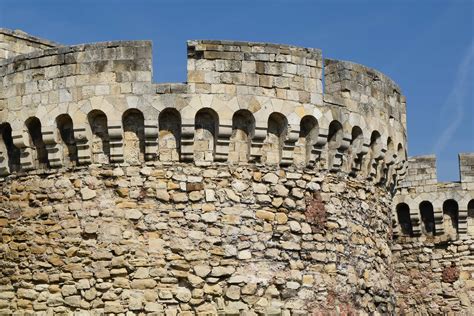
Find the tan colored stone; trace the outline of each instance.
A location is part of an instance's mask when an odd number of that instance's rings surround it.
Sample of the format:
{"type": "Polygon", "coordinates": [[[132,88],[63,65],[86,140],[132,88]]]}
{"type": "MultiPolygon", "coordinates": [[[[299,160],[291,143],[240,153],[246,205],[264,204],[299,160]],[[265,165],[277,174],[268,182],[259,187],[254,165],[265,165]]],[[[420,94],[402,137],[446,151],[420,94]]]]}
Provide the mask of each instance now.
{"type": "Polygon", "coordinates": [[[269,221],[273,221],[275,217],[275,214],[271,212],[262,210],[257,210],[256,213],[255,212],[257,218],[269,221]]]}

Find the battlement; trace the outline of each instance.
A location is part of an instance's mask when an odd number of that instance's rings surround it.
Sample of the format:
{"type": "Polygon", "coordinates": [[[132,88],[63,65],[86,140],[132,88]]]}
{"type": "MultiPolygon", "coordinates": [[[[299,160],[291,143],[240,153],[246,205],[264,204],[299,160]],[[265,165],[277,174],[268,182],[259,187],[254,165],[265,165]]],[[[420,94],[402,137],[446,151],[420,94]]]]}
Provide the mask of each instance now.
{"type": "Polygon", "coordinates": [[[474,182],[474,153],[460,153],[459,155],[460,175],[460,179],[462,183],[474,182]]]}
{"type": "Polygon", "coordinates": [[[466,234],[473,235],[474,222],[468,223],[472,215],[468,215],[474,207],[474,180],[472,176],[474,168],[474,153],[461,153],[459,157],[460,182],[438,182],[436,174],[436,159],[435,155],[412,157],[408,158],[407,170],[405,178],[399,182],[399,187],[393,203],[393,214],[396,225],[395,235],[416,236],[439,236],[440,241],[448,239],[455,240],[459,238],[467,238],[466,234]]]}
{"type": "Polygon", "coordinates": [[[436,158],[434,155],[423,156],[409,157],[407,163],[407,171],[404,180],[400,183],[400,187],[418,187],[426,185],[433,185],[437,183],[436,158]]]}
{"type": "MultiPolygon", "coordinates": [[[[2,174],[99,163],[122,163],[133,164],[149,162],[193,161],[198,165],[207,165],[213,162],[248,163],[282,166],[308,167],[321,171],[340,171],[391,187],[405,174],[405,126],[399,115],[385,115],[386,111],[359,112],[348,100],[338,104],[323,101],[322,78],[323,59],[320,50],[275,44],[203,40],[188,42],[188,83],[155,84],[151,82],[151,43],[146,41],[121,41],[52,48],[17,56],[0,62],[3,88],[0,93],[0,117],[3,139],[0,162],[2,174]]],[[[366,81],[366,90],[374,96],[369,102],[372,106],[376,101],[395,107],[393,93],[400,90],[380,73],[360,66],[350,66],[384,78],[383,90],[366,81]],[[391,95],[382,96],[385,91],[391,95]]],[[[330,75],[330,91],[335,96],[336,75],[337,61],[327,62],[330,75]]]]}
{"type": "Polygon", "coordinates": [[[322,55],[320,50],[283,45],[264,43],[225,41],[215,41],[204,40],[200,41],[188,41],[188,82],[191,88],[191,92],[206,93],[224,93],[228,95],[246,95],[271,96],[286,100],[322,105],[322,55]]]}
{"type": "Polygon", "coordinates": [[[15,56],[41,50],[47,49],[53,47],[60,46],[60,44],[44,39],[32,36],[26,33],[19,30],[14,30],[14,31],[4,28],[0,28],[0,61],[3,59],[7,59],[15,56]]]}
{"type": "Polygon", "coordinates": [[[325,59],[325,83],[324,100],[329,103],[332,103],[348,107],[352,112],[361,113],[368,116],[381,117],[388,115],[389,119],[393,119],[400,122],[405,126],[406,124],[406,115],[405,98],[402,94],[398,85],[385,75],[376,70],[352,62],[329,59],[325,59]]]}

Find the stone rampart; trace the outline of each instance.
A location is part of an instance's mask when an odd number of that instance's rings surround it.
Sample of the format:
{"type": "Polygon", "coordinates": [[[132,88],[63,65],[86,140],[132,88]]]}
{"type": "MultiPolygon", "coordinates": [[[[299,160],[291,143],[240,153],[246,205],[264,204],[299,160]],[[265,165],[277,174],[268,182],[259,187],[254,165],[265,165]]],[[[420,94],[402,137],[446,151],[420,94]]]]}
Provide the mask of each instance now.
{"type": "MultiPolygon", "coordinates": [[[[417,261],[420,248],[416,242],[428,243],[424,230],[446,243],[456,245],[456,260],[439,261],[442,266],[465,257],[469,225],[464,208],[450,217],[459,229],[442,231],[438,212],[431,226],[411,208],[400,210],[398,204],[410,205],[432,185],[438,193],[452,186],[449,198],[463,204],[462,190],[472,190],[472,156],[461,155],[462,183],[437,186],[430,159],[406,161],[406,103],[397,85],[378,71],[353,63],[323,59],[320,50],[273,44],[203,40],[188,42],[187,83],[152,83],[151,43],[147,41],[122,41],[69,46],[39,46],[38,50],[0,60],[0,224],[2,243],[0,250],[0,312],[26,314],[79,314],[236,315],[320,315],[333,310],[342,314],[390,314],[399,311],[466,311],[466,284],[456,280],[446,288],[454,297],[442,308],[437,297],[417,309],[409,296],[420,285],[416,282],[406,289],[400,287],[407,266],[421,273],[424,266],[417,261]]],[[[435,289],[439,288],[437,269],[433,277],[435,289]]],[[[461,279],[467,276],[462,268],[461,279]]]]}
{"type": "Polygon", "coordinates": [[[472,171],[474,154],[459,154],[461,182],[438,182],[436,175],[436,159],[433,155],[409,158],[406,176],[400,183],[399,189],[393,200],[395,246],[392,249],[394,257],[396,275],[394,284],[397,294],[397,307],[400,313],[444,314],[450,312],[461,314],[473,309],[474,295],[474,263],[471,257],[474,250],[474,182],[472,178],[472,171]]]}
{"type": "Polygon", "coordinates": [[[0,110],[3,123],[4,145],[3,174],[15,169],[25,171],[104,161],[114,163],[157,160],[166,161],[194,161],[202,166],[215,160],[236,163],[252,162],[273,165],[288,165],[311,166],[319,170],[341,170],[392,186],[396,177],[404,174],[405,148],[405,128],[401,121],[361,114],[340,106],[323,102],[321,95],[321,75],[322,59],[319,51],[288,46],[252,43],[208,41],[189,41],[188,84],[151,84],[151,47],[149,42],[114,42],[55,48],[16,57],[0,63],[0,73],[3,77],[0,110]],[[97,146],[107,147],[108,153],[93,153],[97,146]],[[133,137],[138,138],[139,148],[133,153],[133,137]]]}
{"type": "Polygon", "coordinates": [[[390,281],[390,198],[384,189],[365,185],[357,181],[307,172],[241,166],[230,168],[224,164],[213,164],[206,168],[194,167],[186,163],[176,163],[171,166],[147,166],[74,168],[58,173],[7,178],[2,185],[0,220],[2,235],[0,285],[0,311],[7,313],[14,311],[41,314],[91,313],[95,315],[130,312],[137,314],[226,315],[244,314],[287,315],[325,314],[333,310],[343,313],[393,312],[395,298],[390,281]]]}

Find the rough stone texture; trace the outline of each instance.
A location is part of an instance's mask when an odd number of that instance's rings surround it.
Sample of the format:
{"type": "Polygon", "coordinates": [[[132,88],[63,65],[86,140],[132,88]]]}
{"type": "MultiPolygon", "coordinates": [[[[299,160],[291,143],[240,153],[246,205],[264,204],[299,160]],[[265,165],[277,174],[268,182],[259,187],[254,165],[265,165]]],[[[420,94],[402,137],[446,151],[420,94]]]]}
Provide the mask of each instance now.
{"type": "Polygon", "coordinates": [[[474,154],[459,154],[461,182],[451,183],[438,183],[436,173],[436,158],[432,156],[413,157],[408,160],[407,176],[400,183],[399,189],[393,200],[394,232],[396,244],[392,248],[396,274],[393,281],[397,294],[397,309],[399,313],[432,314],[472,314],[474,302],[474,263],[472,256],[474,249],[474,184],[472,177],[472,172],[474,165],[474,154]]]}
{"type": "Polygon", "coordinates": [[[108,168],[98,167],[84,168],[51,174],[46,178],[34,175],[6,179],[2,186],[1,232],[3,240],[0,279],[3,293],[0,302],[3,311],[14,310],[59,312],[63,310],[119,313],[128,310],[147,312],[155,310],[199,311],[208,304],[217,310],[248,310],[268,313],[272,310],[288,313],[324,312],[337,308],[358,311],[387,313],[393,311],[395,298],[390,281],[390,198],[383,188],[372,187],[351,179],[305,171],[295,171],[300,177],[299,183],[287,178],[286,172],[249,167],[209,166],[207,170],[216,170],[215,176],[205,177],[202,169],[183,164],[176,164],[172,167],[153,166],[153,175],[127,176],[137,167],[122,167],[124,176],[114,176],[108,168]],[[176,188],[167,190],[170,195],[190,195],[180,183],[188,183],[192,177],[203,177],[201,191],[213,190],[218,198],[213,204],[215,211],[203,212],[203,201],[184,199],[175,204],[156,199],[154,188],[160,183],[177,184],[176,188]],[[280,199],[277,188],[281,186],[289,190],[300,187],[303,193],[302,197],[286,196],[293,202],[275,206],[266,202],[257,202],[252,188],[257,184],[266,185],[270,202],[280,199]],[[322,188],[318,195],[326,209],[327,217],[317,226],[307,219],[305,212],[308,201],[314,200],[314,192],[306,186],[311,182],[318,183],[322,188]],[[49,185],[58,181],[76,183],[69,198],[55,199],[69,190],[69,186],[56,187],[49,185]],[[84,179],[94,183],[95,197],[83,199],[84,183],[84,179]],[[122,181],[130,182],[137,177],[136,185],[130,184],[128,196],[119,195],[116,191],[122,181]],[[253,180],[256,176],[272,174],[278,178],[274,184],[253,180]],[[238,192],[231,185],[233,178],[247,184],[246,189],[238,192]],[[236,202],[228,197],[227,190],[232,190],[242,201],[236,202]],[[342,180],[346,184],[342,190],[335,189],[342,180]],[[145,192],[134,198],[131,191],[145,192]],[[276,215],[290,219],[279,222],[276,215]],[[363,190],[365,199],[358,199],[363,190]]]}
{"type": "Polygon", "coordinates": [[[10,58],[19,55],[32,52],[34,51],[38,51],[58,46],[60,45],[51,41],[36,37],[30,35],[22,31],[18,30],[13,31],[5,28],[0,28],[0,60],[10,58]]]}
{"type": "Polygon", "coordinates": [[[156,84],[151,81],[151,43],[146,41],[109,42],[65,47],[21,33],[2,29],[0,35],[0,139],[0,229],[2,240],[0,251],[0,314],[49,314],[206,315],[317,315],[332,312],[343,314],[446,313],[469,314],[474,300],[472,250],[474,207],[473,154],[460,154],[461,183],[437,183],[434,157],[406,158],[406,121],[405,100],[396,84],[378,71],[349,62],[322,59],[320,50],[273,44],[206,40],[188,42],[187,83],[156,84]]]}

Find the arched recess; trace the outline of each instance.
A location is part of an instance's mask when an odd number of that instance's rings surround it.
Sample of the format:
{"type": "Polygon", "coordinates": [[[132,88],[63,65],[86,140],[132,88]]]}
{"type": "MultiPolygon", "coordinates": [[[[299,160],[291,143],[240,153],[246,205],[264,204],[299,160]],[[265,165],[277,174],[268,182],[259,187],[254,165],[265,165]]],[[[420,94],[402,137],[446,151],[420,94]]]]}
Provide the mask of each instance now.
{"type": "Polygon", "coordinates": [[[76,165],[78,161],[77,147],[74,136],[74,130],[73,123],[71,117],[67,114],[60,114],[56,119],[56,124],[59,134],[61,142],[62,152],[63,161],[65,166],[72,165],[76,165]]]}
{"type": "Polygon", "coordinates": [[[109,163],[110,151],[110,146],[108,130],[108,126],[107,117],[104,112],[98,110],[94,110],[88,113],[88,121],[91,129],[92,135],[90,142],[91,146],[92,160],[94,163],[105,164],[109,163]]]}
{"type": "Polygon", "coordinates": [[[422,232],[422,233],[429,236],[433,236],[436,234],[435,229],[434,209],[432,204],[428,201],[424,201],[419,204],[420,216],[421,216],[422,232]]]}
{"type": "Polygon", "coordinates": [[[25,121],[25,125],[28,131],[30,142],[35,148],[35,155],[34,159],[35,161],[35,165],[40,168],[44,168],[48,167],[48,156],[45,143],[43,141],[41,124],[40,120],[36,117],[30,117],[25,121]]]}
{"type": "Polygon", "coordinates": [[[406,236],[412,236],[413,234],[413,230],[410,217],[410,210],[409,206],[405,203],[399,203],[396,208],[398,223],[400,227],[400,231],[401,235],[406,236]]]}
{"type": "Polygon", "coordinates": [[[453,239],[457,238],[458,227],[459,207],[457,202],[453,199],[448,199],[443,204],[443,221],[444,233],[449,236],[453,239]]]}
{"type": "Polygon", "coordinates": [[[12,135],[12,131],[11,127],[9,123],[0,124],[0,174],[6,174],[19,171],[20,169],[20,151],[13,143],[12,135]]]}
{"type": "Polygon", "coordinates": [[[162,161],[180,161],[181,135],[181,117],[179,113],[176,109],[172,108],[167,108],[162,111],[159,116],[159,159],[162,161]]]}
{"type": "Polygon", "coordinates": [[[299,138],[295,146],[294,153],[294,163],[299,166],[306,166],[312,161],[314,161],[314,157],[312,157],[313,145],[317,142],[319,130],[318,129],[318,122],[314,116],[310,115],[306,115],[301,119],[300,123],[300,127],[299,138]]]}
{"type": "Polygon", "coordinates": [[[144,123],[144,117],[141,111],[134,109],[129,109],[123,114],[122,119],[123,129],[124,133],[123,142],[123,153],[124,161],[132,165],[136,165],[140,164],[144,162],[145,146],[144,123]]]}
{"type": "Polygon", "coordinates": [[[391,137],[388,137],[387,140],[387,161],[393,160],[396,153],[395,149],[395,145],[391,137]]]}
{"type": "Polygon", "coordinates": [[[279,165],[281,161],[282,157],[283,144],[286,138],[288,127],[288,122],[286,117],[282,114],[277,112],[273,112],[268,119],[267,136],[264,142],[262,149],[262,162],[265,163],[275,165],[279,165]]]}
{"type": "Polygon", "coordinates": [[[328,148],[328,166],[329,170],[338,169],[342,166],[343,160],[342,153],[339,153],[338,150],[341,144],[343,137],[343,130],[342,125],[339,121],[335,120],[330,123],[328,131],[328,140],[327,144],[328,148]]]}
{"type": "Polygon", "coordinates": [[[404,162],[406,159],[406,154],[404,150],[403,146],[400,142],[397,147],[397,160],[400,162],[404,162]]]}
{"type": "Polygon", "coordinates": [[[213,161],[215,156],[216,144],[219,122],[219,118],[216,112],[209,108],[205,108],[200,110],[196,113],[195,120],[194,149],[194,158],[195,162],[200,163],[208,163],[213,161]]]}
{"type": "Polygon", "coordinates": [[[348,151],[348,162],[347,160],[348,170],[351,175],[356,175],[361,169],[363,156],[366,152],[364,152],[364,140],[363,133],[362,129],[358,126],[353,126],[351,133],[351,142],[348,151]]]}
{"type": "Polygon", "coordinates": [[[229,154],[228,158],[230,162],[248,162],[250,156],[251,140],[254,133],[255,127],[255,119],[253,115],[250,111],[246,110],[239,110],[233,115],[232,122],[232,134],[230,138],[229,150],[229,154]]]}
{"type": "Polygon", "coordinates": [[[468,226],[468,234],[472,236],[474,236],[474,199],[473,199],[471,200],[470,200],[467,207],[468,211],[468,216],[467,220],[468,226]]]}

